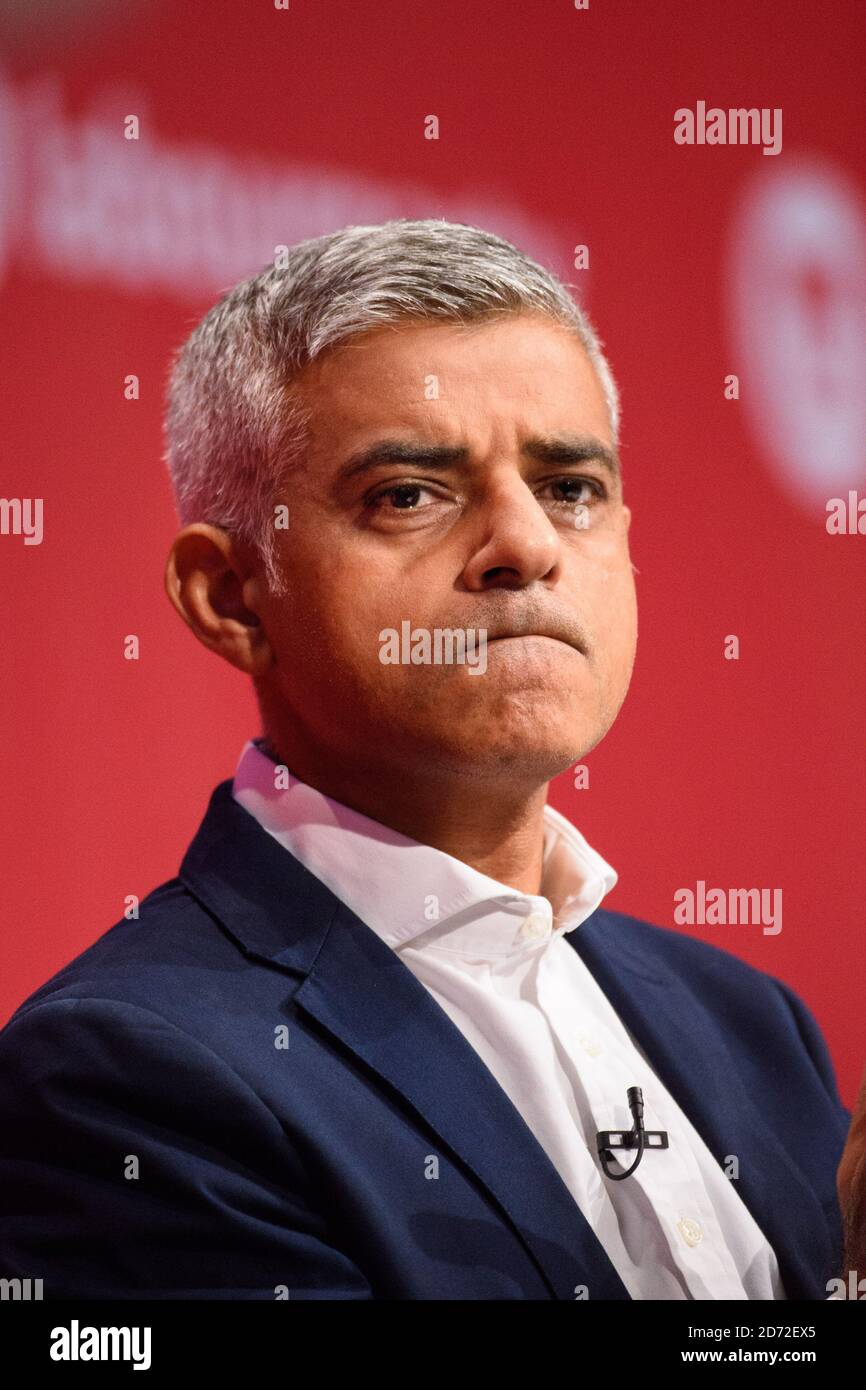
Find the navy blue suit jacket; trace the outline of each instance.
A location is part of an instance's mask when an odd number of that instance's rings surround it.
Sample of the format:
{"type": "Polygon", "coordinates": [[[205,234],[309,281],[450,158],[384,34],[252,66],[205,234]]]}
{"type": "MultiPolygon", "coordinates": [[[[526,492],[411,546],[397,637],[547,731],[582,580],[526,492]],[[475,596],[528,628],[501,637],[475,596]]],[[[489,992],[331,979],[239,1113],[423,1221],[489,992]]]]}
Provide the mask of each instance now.
{"type": "MultiPolygon", "coordinates": [[[[139,920],[121,920],[24,1002],[0,1034],[0,1275],[44,1279],[44,1297],[258,1299],[290,1298],[569,1299],[585,1284],[590,1299],[629,1299],[608,1256],[531,1130],[462,1034],[394,952],[233,800],[229,780],[218,786],[178,874],[142,901],[139,920]]],[[[776,1251],[789,1299],[824,1299],[827,1280],[841,1273],[842,1243],[835,1177],[851,1116],[840,1101],[829,1053],[813,1016],[790,987],[719,949],[628,916],[599,909],[566,939],[580,955],[718,1161],[738,1156],[737,1190],[776,1251]]]]}

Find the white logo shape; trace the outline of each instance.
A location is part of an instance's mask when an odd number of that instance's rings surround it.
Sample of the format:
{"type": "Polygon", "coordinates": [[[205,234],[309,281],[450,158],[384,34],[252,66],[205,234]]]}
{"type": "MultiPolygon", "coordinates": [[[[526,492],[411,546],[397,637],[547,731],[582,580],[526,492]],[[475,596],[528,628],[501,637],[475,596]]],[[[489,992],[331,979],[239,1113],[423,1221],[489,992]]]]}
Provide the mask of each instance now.
{"type": "Polygon", "coordinates": [[[736,356],[732,367],[740,375],[742,403],[758,441],[787,491],[811,512],[817,504],[866,480],[866,214],[858,189],[846,176],[822,163],[806,162],[754,174],[733,225],[728,267],[729,307],[736,356]]]}

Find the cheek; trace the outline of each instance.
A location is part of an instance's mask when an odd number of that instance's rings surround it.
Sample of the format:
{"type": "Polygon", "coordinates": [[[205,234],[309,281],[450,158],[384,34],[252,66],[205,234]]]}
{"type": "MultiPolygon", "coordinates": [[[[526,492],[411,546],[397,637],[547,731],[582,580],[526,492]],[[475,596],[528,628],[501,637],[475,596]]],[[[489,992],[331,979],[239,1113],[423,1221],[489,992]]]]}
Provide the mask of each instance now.
{"type": "Polygon", "coordinates": [[[369,566],[342,563],[340,555],[318,556],[316,563],[303,564],[301,555],[295,557],[295,574],[289,573],[289,588],[281,621],[285,648],[303,684],[305,671],[312,685],[344,690],[380,689],[386,674],[393,686],[400,681],[401,672],[380,663],[381,631],[400,628],[401,618],[410,617],[410,600],[405,585],[392,584],[387,576],[369,566]]]}
{"type": "Polygon", "coordinates": [[[599,570],[594,596],[595,605],[592,611],[592,623],[598,663],[613,677],[624,668],[630,669],[635,653],[637,637],[637,599],[630,562],[624,568],[620,565],[599,570]]]}

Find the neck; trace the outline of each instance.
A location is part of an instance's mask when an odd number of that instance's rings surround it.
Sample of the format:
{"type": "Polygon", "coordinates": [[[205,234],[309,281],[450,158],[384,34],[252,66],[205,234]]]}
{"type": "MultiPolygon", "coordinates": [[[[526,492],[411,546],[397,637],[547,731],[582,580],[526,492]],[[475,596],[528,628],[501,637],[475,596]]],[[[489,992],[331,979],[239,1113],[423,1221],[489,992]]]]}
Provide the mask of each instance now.
{"type": "Polygon", "coordinates": [[[308,764],[297,748],[293,757],[281,751],[278,741],[270,735],[263,740],[263,749],[303,782],[335,800],[421,844],[432,846],[519,892],[536,895],[541,891],[544,836],[543,813],[547,798],[547,783],[521,792],[499,784],[485,788],[467,779],[456,785],[432,779],[426,770],[417,777],[383,775],[374,779],[341,761],[335,765],[308,764]]]}

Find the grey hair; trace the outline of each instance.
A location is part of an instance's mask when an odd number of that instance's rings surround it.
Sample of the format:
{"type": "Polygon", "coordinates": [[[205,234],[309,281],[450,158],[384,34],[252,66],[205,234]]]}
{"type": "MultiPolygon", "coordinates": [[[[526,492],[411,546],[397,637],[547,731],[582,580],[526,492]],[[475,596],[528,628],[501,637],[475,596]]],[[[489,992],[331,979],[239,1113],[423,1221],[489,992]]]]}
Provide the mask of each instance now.
{"type": "Polygon", "coordinates": [[[597,374],[607,403],[614,440],[619,435],[620,395],[596,331],[563,282],[508,241],[477,227],[435,219],[396,219],[379,225],[355,226],[297,243],[258,274],[234,286],[208,311],[173,357],[168,388],[164,461],[170,473],[180,522],[208,521],[250,545],[261,560],[274,592],[284,592],[276,561],[274,506],[284,476],[309,445],[309,413],[291,388],[296,374],[328,349],[362,332],[409,318],[443,319],[468,324],[505,314],[538,311],[576,334],[597,374]]]}

